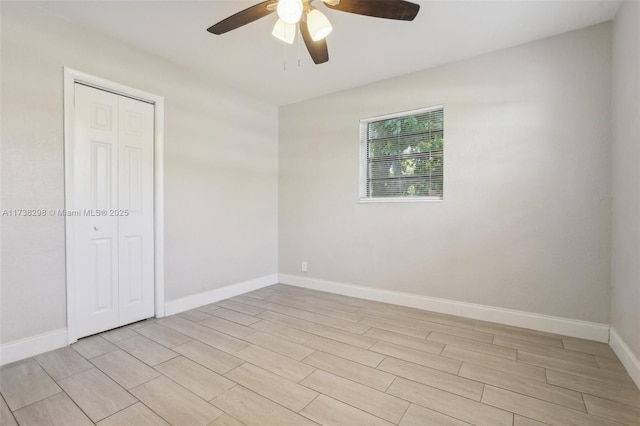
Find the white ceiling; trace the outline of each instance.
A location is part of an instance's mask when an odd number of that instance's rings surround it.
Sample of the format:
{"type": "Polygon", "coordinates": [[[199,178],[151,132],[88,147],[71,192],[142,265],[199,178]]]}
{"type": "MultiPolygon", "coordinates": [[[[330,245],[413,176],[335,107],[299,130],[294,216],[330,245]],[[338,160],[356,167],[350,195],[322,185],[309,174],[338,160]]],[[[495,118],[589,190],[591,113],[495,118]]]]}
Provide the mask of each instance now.
{"type": "Polygon", "coordinates": [[[335,28],[327,39],[330,59],[326,64],[314,65],[303,44],[286,45],[271,36],[271,29],[278,17],[274,14],[218,37],[205,31],[209,26],[247,7],[257,4],[261,0],[159,1],[45,1],[36,3],[56,14],[81,23],[173,62],[198,70],[218,81],[278,105],[282,105],[404,74],[607,21],[614,17],[620,2],[615,0],[587,1],[442,1],[412,0],[422,6],[414,22],[401,22],[360,16],[328,9],[318,0],[314,4],[325,13],[335,28]]]}

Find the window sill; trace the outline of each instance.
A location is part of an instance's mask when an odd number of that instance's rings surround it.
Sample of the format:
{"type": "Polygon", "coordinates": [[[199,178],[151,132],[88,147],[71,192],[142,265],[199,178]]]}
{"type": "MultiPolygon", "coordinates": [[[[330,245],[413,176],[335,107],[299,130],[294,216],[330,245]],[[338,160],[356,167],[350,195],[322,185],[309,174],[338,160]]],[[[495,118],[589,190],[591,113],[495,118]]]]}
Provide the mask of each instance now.
{"type": "Polygon", "coordinates": [[[359,198],[359,203],[367,204],[368,203],[419,203],[423,202],[432,203],[440,203],[444,201],[442,197],[410,197],[394,198],[388,197],[390,198],[359,198]]]}

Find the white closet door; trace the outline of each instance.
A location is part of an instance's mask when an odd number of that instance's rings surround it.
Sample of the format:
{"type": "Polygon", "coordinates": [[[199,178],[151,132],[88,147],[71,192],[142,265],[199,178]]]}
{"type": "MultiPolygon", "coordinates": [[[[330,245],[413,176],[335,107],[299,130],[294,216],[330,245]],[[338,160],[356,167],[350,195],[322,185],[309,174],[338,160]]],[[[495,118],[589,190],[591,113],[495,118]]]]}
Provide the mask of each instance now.
{"type": "Polygon", "coordinates": [[[152,316],[154,312],[153,217],[153,106],[108,92],[75,84],[74,186],[74,207],[79,216],[67,217],[67,226],[71,226],[74,236],[74,265],[76,297],[75,318],[77,338],[93,334],[152,316]]]}
{"type": "Polygon", "coordinates": [[[119,97],[119,170],[118,174],[119,188],[118,192],[119,224],[119,293],[120,325],[126,324],[154,316],[154,226],[153,174],[154,107],[150,104],[124,97],[119,97]]]}

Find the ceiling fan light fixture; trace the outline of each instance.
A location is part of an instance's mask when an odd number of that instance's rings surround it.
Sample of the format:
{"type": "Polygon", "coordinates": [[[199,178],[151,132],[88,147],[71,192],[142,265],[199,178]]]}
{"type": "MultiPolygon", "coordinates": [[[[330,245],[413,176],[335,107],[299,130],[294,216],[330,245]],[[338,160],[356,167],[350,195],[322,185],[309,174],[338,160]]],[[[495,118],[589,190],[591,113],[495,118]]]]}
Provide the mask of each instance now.
{"type": "Polygon", "coordinates": [[[236,29],[265,17],[277,11],[278,16],[282,22],[278,22],[271,33],[276,37],[288,43],[293,43],[296,32],[300,31],[300,37],[315,64],[323,64],[329,60],[328,48],[325,39],[332,30],[331,24],[323,14],[312,7],[313,2],[322,3],[326,7],[333,10],[350,13],[358,15],[402,21],[413,21],[420,9],[420,4],[405,0],[263,0],[258,3],[227,17],[207,29],[209,33],[220,35],[236,29]],[[294,31],[290,30],[292,24],[294,31]]]}
{"type": "Polygon", "coordinates": [[[332,32],[333,28],[327,17],[323,13],[316,9],[312,9],[307,16],[307,23],[311,37],[313,41],[319,41],[325,38],[332,32]]]}
{"type": "Polygon", "coordinates": [[[297,28],[296,24],[288,23],[279,18],[272,31],[272,35],[282,41],[289,44],[293,44],[295,37],[297,28]]]}
{"type": "Polygon", "coordinates": [[[280,19],[286,23],[291,24],[295,24],[301,19],[302,15],[304,9],[302,0],[279,0],[277,7],[277,13],[280,19]]]}

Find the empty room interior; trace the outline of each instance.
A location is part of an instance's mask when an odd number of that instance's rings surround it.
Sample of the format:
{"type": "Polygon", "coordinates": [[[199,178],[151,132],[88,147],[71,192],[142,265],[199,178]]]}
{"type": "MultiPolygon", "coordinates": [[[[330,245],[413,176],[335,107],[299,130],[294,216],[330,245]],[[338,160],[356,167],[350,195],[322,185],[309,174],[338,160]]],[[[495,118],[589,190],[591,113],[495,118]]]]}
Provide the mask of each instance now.
{"type": "Polygon", "coordinates": [[[401,425],[640,425],[640,1],[438,1],[420,0],[4,1],[0,3],[1,160],[0,425],[263,425],[401,425]]]}

